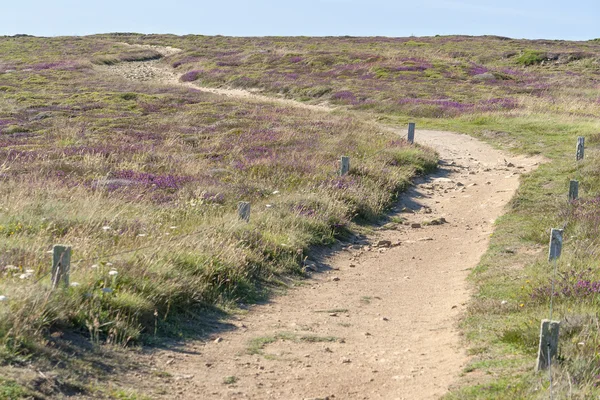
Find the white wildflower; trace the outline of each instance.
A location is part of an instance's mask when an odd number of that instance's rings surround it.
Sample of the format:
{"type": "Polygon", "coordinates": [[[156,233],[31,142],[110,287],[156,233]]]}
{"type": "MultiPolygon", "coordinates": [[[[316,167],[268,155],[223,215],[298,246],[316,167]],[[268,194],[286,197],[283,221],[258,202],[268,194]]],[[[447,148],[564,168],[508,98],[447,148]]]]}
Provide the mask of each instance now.
{"type": "Polygon", "coordinates": [[[276,190],[271,193],[274,195],[281,193],[277,190],[276,190]]]}
{"type": "Polygon", "coordinates": [[[109,226],[103,226],[102,228],[105,232],[110,230],[113,229],[109,226]]]}
{"type": "Polygon", "coordinates": [[[34,270],[32,269],[26,269],[26,273],[29,274],[33,274],[34,272],[34,270]]]}
{"type": "Polygon", "coordinates": [[[97,269],[99,266],[96,264],[94,264],[90,267],[93,269],[97,269]]]}
{"type": "Polygon", "coordinates": [[[72,287],[76,287],[80,286],[80,283],[76,282],[71,282],[70,285],[72,287]]]}
{"type": "Polygon", "coordinates": [[[141,233],[136,236],[140,237],[144,237],[148,235],[144,233],[143,233],[141,233]]]}
{"type": "Polygon", "coordinates": [[[6,301],[8,299],[7,296],[3,295],[0,295],[0,302],[6,301]]]}
{"type": "Polygon", "coordinates": [[[5,270],[10,271],[15,271],[20,269],[16,266],[12,265],[7,265],[6,267],[5,265],[5,270]]]}
{"type": "Polygon", "coordinates": [[[504,301],[501,301],[501,305],[504,305],[508,303],[506,300],[502,300],[504,301]]]}
{"type": "Polygon", "coordinates": [[[274,207],[270,204],[266,204],[266,208],[271,208],[274,207]]]}
{"type": "Polygon", "coordinates": [[[118,273],[118,271],[113,269],[109,271],[108,274],[110,276],[116,276],[118,273]]]}
{"type": "Polygon", "coordinates": [[[176,226],[172,226],[169,228],[173,230],[179,228],[176,226]]]}
{"type": "Polygon", "coordinates": [[[21,274],[19,275],[19,279],[26,280],[24,279],[29,279],[31,276],[31,274],[30,274],[24,273],[26,274],[21,274]]]}
{"type": "Polygon", "coordinates": [[[114,264],[109,262],[108,262],[107,261],[106,266],[111,266],[114,264]]]}

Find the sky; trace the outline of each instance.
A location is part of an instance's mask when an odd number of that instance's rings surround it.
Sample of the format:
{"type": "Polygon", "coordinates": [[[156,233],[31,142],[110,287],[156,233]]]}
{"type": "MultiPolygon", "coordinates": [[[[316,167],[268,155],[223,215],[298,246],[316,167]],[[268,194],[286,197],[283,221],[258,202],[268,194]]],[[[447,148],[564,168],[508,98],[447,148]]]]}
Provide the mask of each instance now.
{"type": "Polygon", "coordinates": [[[600,38],[600,0],[415,0],[411,1],[401,0],[213,0],[162,0],[3,0],[0,6],[0,35],[29,34],[39,36],[86,35],[98,33],[121,32],[190,34],[241,36],[390,36],[395,37],[461,34],[468,35],[497,35],[515,38],[581,40],[600,38]]]}

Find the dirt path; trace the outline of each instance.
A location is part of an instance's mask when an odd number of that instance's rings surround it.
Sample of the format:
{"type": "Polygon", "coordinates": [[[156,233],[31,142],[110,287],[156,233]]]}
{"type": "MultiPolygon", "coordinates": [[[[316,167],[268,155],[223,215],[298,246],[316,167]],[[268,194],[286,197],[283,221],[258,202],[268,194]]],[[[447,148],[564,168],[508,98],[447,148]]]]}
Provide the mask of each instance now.
{"type": "MultiPolygon", "coordinates": [[[[152,375],[123,377],[153,398],[180,399],[431,399],[444,395],[468,359],[461,347],[457,322],[470,295],[465,278],[486,250],[495,219],[500,215],[517,188],[520,174],[534,168],[540,160],[509,156],[468,136],[447,132],[416,130],[417,141],[434,148],[441,154],[442,164],[438,172],[419,182],[403,196],[396,208],[396,218],[405,218],[406,222],[391,225],[367,240],[358,240],[330,256],[317,260],[317,269],[311,277],[285,295],[274,297],[268,304],[253,306],[247,314],[234,317],[231,323],[237,327],[205,341],[192,341],[176,348],[143,352],[135,361],[152,367],[152,375]],[[389,240],[393,246],[379,248],[374,245],[381,240],[389,240]],[[424,223],[443,217],[447,223],[428,225],[424,223]]],[[[143,63],[161,77],[148,80],[181,84],[177,79],[166,78],[168,73],[156,64],[143,63]]],[[[228,91],[228,95],[237,96],[237,91],[228,91]]]]}
{"type": "MultiPolygon", "coordinates": [[[[331,111],[336,108],[328,104],[315,105],[284,98],[272,97],[260,94],[260,90],[247,90],[231,88],[218,88],[204,87],[197,85],[192,82],[184,82],[180,81],[180,75],[175,70],[167,68],[158,59],[153,61],[131,62],[105,66],[96,66],[97,70],[108,72],[112,74],[116,74],[131,80],[158,84],[177,85],[187,87],[205,92],[216,94],[221,96],[238,98],[260,102],[275,103],[292,107],[301,108],[316,111],[331,111]]],[[[177,53],[182,50],[176,48],[145,45],[138,45],[135,47],[149,48],[157,51],[167,56],[177,53]]]]}

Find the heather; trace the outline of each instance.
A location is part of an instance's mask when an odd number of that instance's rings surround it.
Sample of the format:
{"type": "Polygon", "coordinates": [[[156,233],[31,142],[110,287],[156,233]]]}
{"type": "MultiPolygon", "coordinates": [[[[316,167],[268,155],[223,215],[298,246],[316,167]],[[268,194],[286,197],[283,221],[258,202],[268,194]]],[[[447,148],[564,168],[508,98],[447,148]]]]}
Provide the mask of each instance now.
{"type": "Polygon", "coordinates": [[[522,177],[522,184],[505,216],[496,221],[489,250],[471,275],[474,294],[461,325],[471,360],[448,399],[548,398],[548,376],[533,373],[540,319],[548,318],[553,268],[547,261],[548,229],[565,227],[565,246],[554,285],[554,319],[563,320],[559,359],[554,369],[555,397],[597,398],[600,370],[598,355],[598,254],[600,98],[600,43],[452,36],[417,38],[247,38],[122,34],[111,34],[77,38],[0,38],[0,151],[3,155],[0,222],[1,266],[0,294],[8,297],[1,304],[0,334],[8,362],[14,364],[47,350],[41,343],[57,331],[74,330],[99,343],[132,344],[181,335],[180,316],[204,315],[212,305],[229,310],[259,299],[290,276],[298,276],[312,246],[329,244],[382,214],[413,175],[434,167],[435,155],[386,131],[385,124],[404,127],[409,120],[425,127],[468,133],[511,152],[543,155],[548,161],[522,177]],[[329,106],[334,112],[317,112],[262,102],[224,98],[183,87],[135,83],[112,76],[97,67],[148,60],[176,72],[181,82],[204,86],[260,90],[263,95],[329,106]],[[60,241],[74,247],[73,287],[49,296],[49,248],[60,241]],[[251,224],[238,222],[234,208],[239,200],[252,201],[251,224]],[[574,159],[576,136],[586,136],[586,159],[576,164],[574,159]],[[343,178],[336,175],[339,155],[351,156],[351,173],[343,178]],[[175,46],[183,51],[163,56],[151,49],[122,44],[175,46]],[[568,179],[580,180],[580,200],[567,200],[568,179]]]}
{"type": "Polygon", "coordinates": [[[156,60],[155,55],[103,39],[89,38],[0,38],[1,58],[0,137],[2,210],[0,214],[0,338],[2,363],[60,363],[62,369],[82,380],[88,372],[75,373],[79,361],[45,345],[59,334],[75,331],[95,344],[135,345],[183,335],[189,319],[200,321],[215,308],[226,311],[263,299],[290,277],[301,278],[303,263],[314,246],[328,245],[365,223],[381,216],[414,175],[434,169],[437,156],[430,150],[411,144],[377,124],[345,113],[318,112],[268,103],[234,100],[175,85],[142,84],[115,77],[94,65],[156,60]],[[51,259],[48,252],[58,242],[73,246],[70,287],[50,292],[51,259]],[[249,224],[239,220],[236,211],[238,201],[251,201],[252,213],[249,224]],[[340,155],[352,157],[352,168],[348,176],[338,177],[340,155]]]}
{"type": "Polygon", "coordinates": [[[260,89],[267,94],[291,98],[306,102],[348,106],[352,109],[388,114],[428,118],[448,118],[482,112],[495,112],[513,115],[550,108],[556,111],[584,117],[598,116],[598,108],[589,103],[597,103],[598,94],[592,89],[598,78],[597,64],[599,47],[598,42],[533,41],[496,37],[445,36],[418,38],[364,38],[360,37],[290,38],[275,37],[255,38],[208,37],[200,36],[172,37],[147,35],[119,37],[124,41],[140,44],[168,44],[185,50],[162,60],[186,77],[202,85],[260,89]]]}

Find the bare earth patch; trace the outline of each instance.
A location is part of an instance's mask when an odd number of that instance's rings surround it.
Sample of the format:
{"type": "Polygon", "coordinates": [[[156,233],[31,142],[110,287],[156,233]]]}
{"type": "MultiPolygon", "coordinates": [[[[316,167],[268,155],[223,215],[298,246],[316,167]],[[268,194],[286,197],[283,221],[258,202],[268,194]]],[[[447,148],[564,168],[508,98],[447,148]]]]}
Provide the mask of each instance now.
{"type": "MultiPolygon", "coordinates": [[[[154,398],[184,399],[433,399],[446,393],[467,361],[457,326],[470,295],[466,277],[486,250],[495,219],[500,216],[519,184],[519,176],[539,165],[540,159],[510,156],[468,136],[447,132],[416,130],[416,141],[437,149],[443,161],[438,172],[423,179],[402,196],[390,223],[366,240],[358,240],[319,260],[310,278],[264,305],[252,306],[248,313],[234,317],[231,321],[235,328],[204,341],[190,341],[179,347],[149,350],[136,356],[136,362],[150,367],[155,373],[125,375],[117,379],[154,398]]],[[[196,86],[179,82],[175,74],[152,61],[103,68],[131,79],[196,86]]],[[[274,100],[253,93],[223,89],[201,89],[215,93],[270,101],[274,100]]],[[[304,107],[322,107],[281,100],[304,107]]]]}

